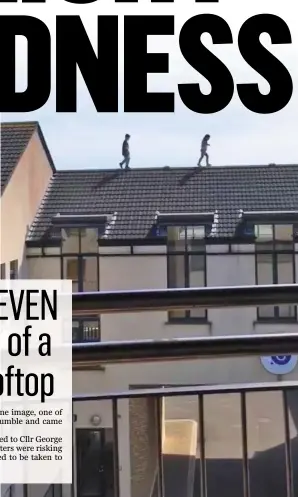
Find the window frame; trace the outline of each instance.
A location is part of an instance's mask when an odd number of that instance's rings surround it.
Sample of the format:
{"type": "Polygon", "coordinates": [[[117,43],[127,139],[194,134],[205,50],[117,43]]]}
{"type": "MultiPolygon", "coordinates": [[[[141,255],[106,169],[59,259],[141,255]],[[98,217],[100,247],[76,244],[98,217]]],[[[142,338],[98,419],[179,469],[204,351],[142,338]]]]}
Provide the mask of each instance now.
{"type": "MultiPolygon", "coordinates": [[[[286,223],[260,223],[260,226],[272,225],[272,239],[268,238],[261,240],[255,239],[255,275],[256,285],[265,283],[259,283],[259,267],[258,256],[263,255],[270,255],[272,258],[272,284],[274,285],[279,284],[279,279],[278,275],[279,269],[279,264],[278,257],[283,254],[291,255],[292,261],[292,267],[293,283],[296,283],[296,272],[295,249],[294,224],[284,222],[286,223]],[[276,239],[275,234],[276,230],[276,226],[281,226],[284,225],[292,225],[293,232],[292,233],[292,239],[286,240],[276,239]],[[283,246],[286,248],[281,248],[283,246]]],[[[273,308],[273,316],[262,316],[260,312],[263,306],[257,306],[257,322],[280,322],[293,323],[297,322],[297,305],[292,305],[294,311],[293,316],[284,316],[280,314],[283,304],[268,306],[273,308]]]]}
{"type": "MultiPolygon", "coordinates": [[[[97,252],[94,252],[94,255],[98,253],[98,244],[101,237],[104,232],[103,226],[95,226],[87,224],[86,225],[70,226],[62,226],[58,229],[60,229],[61,242],[60,247],[60,254],[63,256],[73,254],[74,256],[77,254],[83,254],[82,245],[83,245],[82,240],[87,236],[87,230],[92,230],[96,231],[97,243],[97,252]],[[73,236],[73,237],[77,235],[78,250],[74,252],[68,252],[64,250],[64,245],[63,230],[68,237],[73,236]]],[[[93,252],[89,253],[92,254],[93,252]]]]}
{"type": "Polygon", "coordinates": [[[89,343],[100,342],[101,340],[101,325],[100,316],[95,315],[91,315],[89,316],[77,317],[73,317],[72,322],[72,323],[77,322],[78,322],[79,326],[78,327],[79,331],[78,336],[79,334],[79,340],[75,340],[72,338],[73,343],[89,343]],[[95,339],[84,340],[84,322],[91,322],[93,321],[97,323],[98,331],[98,335],[95,339]],[[81,338],[83,339],[81,341],[80,338],[81,338]]]}
{"type": "Polygon", "coordinates": [[[84,278],[88,259],[96,259],[96,265],[97,269],[96,274],[96,287],[97,287],[95,291],[99,291],[100,287],[99,274],[99,254],[93,253],[95,254],[67,254],[67,253],[60,256],[61,258],[61,267],[60,269],[61,279],[68,279],[67,271],[64,267],[64,263],[70,260],[76,260],[78,265],[78,279],[71,281],[78,286],[77,292],[84,292],[84,278]]]}
{"type": "MultiPolygon", "coordinates": [[[[180,234],[177,240],[178,242],[184,241],[183,246],[181,243],[181,249],[175,250],[171,249],[173,242],[172,240],[168,240],[167,245],[167,288],[179,288],[171,286],[170,282],[171,278],[170,271],[170,261],[171,257],[183,257],[184,279],[185,288],[192,288],[190,285],[190,276],[191,256],[199,255],[203,257],[203,265],[204,287],[207,287],[207,258],[205,237],[191,237],[187,236],[181,237],[180,234]],[[194,249],[192,245],[194,240],[197,248],[194,249]]],[[[183,316],[179,317],[175,317],[171,315],[174,311],[168,311],[168,323],[173,324],[178,323],[190,323],[188,324],[204,323],[208,322],[208,310],[204,309],[204,315],[197,317],[191,315],[192,310],[185,310],[183,316]]],[[[200,233],[202,226],[174,226],[174,228],[180,228],[180,233],[184,230],[185,236],[191,230],[196,231],[196,227],[200,233]]]]}
{"type": "Polygon", "coordinates": [[[0,278],[1,280],[5,280],[6,278],[6,263],[1,263],[0,268],[0,278]]]}
{"type": "Polygon", "coordinates": [[[10,280],[17,280],[18,278],[18,274],[19,268],[18,261],[19,260],[15,259],[11,261],[10,260],[9,267],[9,272],[10,280]],[[14,277],[12,277],[12,275],[13,273],[14,277]]]}
{"type": "Polygon", "coordinates": [[[95,229],[97,232],[97,241],[99,237],[99,232],[100,228],[92,226],[86,225],[87,226],[61,227],[61,230],[77,232],[78,238],[78,252],[68,252],[63,250],[63,242],[61,242],[60,250],[61,264],[61,268],[60,272],[61,276],[61,279],[68,279],[67,268],[68,261],[77,260],[77,279],[72,279],[73,283],[77,285],[77,290],[74,291],[83,292],[84,290],[84,277],[86,272],[86,268],[88,259],[92,258],[96,258],[97,273],[96,284],[96,290],[99,290],[99,255],[98,250],[93,252],[88,253],[82,252],[82,240],[86,235],[86,229],[95,229]],[[65,260],[66,262],[66,268],[65,265],[65,260]]]}

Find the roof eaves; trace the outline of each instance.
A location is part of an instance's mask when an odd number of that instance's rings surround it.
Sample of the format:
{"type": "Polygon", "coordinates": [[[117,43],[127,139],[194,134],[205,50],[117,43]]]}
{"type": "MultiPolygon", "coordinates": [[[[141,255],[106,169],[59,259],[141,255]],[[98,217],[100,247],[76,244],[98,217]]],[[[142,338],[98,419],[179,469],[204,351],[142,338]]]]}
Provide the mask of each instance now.
{"type": "Polygon", "coordinates": [[[56,168],[54,164],[54,162],[48,147],[43,133],[41,128],[38,122],[35,124],[37,125],[36,128],[39,137],[43,147],[53,173],[56,173],[56,168]]]}

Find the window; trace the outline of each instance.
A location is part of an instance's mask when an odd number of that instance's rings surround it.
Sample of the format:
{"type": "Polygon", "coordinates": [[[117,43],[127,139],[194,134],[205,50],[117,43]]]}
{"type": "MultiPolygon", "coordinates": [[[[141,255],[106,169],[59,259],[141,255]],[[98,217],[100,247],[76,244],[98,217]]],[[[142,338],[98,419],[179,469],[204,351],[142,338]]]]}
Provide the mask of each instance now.
{"type": "Polygon", "coordinates": [[[95,291],[99,290],[99,260],[97,256],[85,256],[79,255],[76,257],[63,257],[63,278],[72,280],[73,292],[91,291],[95,291]]]}
{"type": "Polygon", "coordinates": [[[81,229],[75,228],[66,228],[65,231],[67,237],[79,238],[77,237],[81,236],[81,237],[85,236],[86,232],[86,229],[84,228],[79,228],[81,229]]]}
{"type": "Polygon", "coordinates": [[[258,243],[267,242],[271,242],[275,243],[279,241],[283,242],[288,241],[293,243],[293,238],[294,230],[292,225],[284,224],[286,225],[279,224],[277,225],[266,224],[262,225],[255,225],[255,235],[258,243]]]}
{"type": "Polygon", "coordinates": [[[14,260],[10,262],[10,279],[13,280],[18,278],[18,261],[16,260],[14,260]]]}
{"type": "MultiPolygon", "coordinates": [[[[185,228],[175,228],[168,229],[168,287],[173,288],[206,287],[206,262],[205,245],[203,239],[205,235],[204,227],[190,227],[185,228]]],[[[207,320],[207,309],[195,308],[191,310],[177,310],[169,312],[169,320],[172,321],[183,319],[192,321],[197,320],[207,320]]]]}
{"type": "Polygon", "coordinates": [[[73,342],[81,343],[84,342],[96,341],[100,341],[100,321],[98,317],[90,317],[92,318],[74,319],[72,325],[72,338],[73,342]]]}
{"type": "Polygon", "coordinates": [[[205,227],[203,226],[196,226],[198,227],[193,227],[179,228],[179,239],[186,239],[184,238],[191,239],[203,239],[205,236],[205,227]]]}
{"type": "Polygon", "coordinates": [[[77,258],[72,258],[74,259],[70,259],[66,260],[66,279],[69,279],[77,283],[79,279],[79,259],[77,258]]]}
{"type": "Polygon", "coordinates": [[[90,253],[98,253],[98,239],[101,233],[98,228],[75,228],[70,227],[68,228],[64,228],[61,230],[62,238],[62,253],[67,254],[90,253]]]}
{"type": "Polygon", "coordinates": [[[6,267],[5,263],[1,263],[0,270],[0,279],[3,280],[6,278],[6,267]]]}
{"type": "Polygon", "coordinates": [[[61,271],[61,278],[72,280],[72,286],[73,292],[94,291],[99,290],[99,263],[98,246],[99,228],[87,227],[67,227],[62,229],[61,262],[62,262],[61,271]]]}
{"type": "MultiPolygon", "coordinates": [[[[295,283],[295,258],[293,238],[293,227],[288,225],[280,225],[272,226],[258,226],[256,248],[256,274],[257,284],[261,285],[276,284],[288,284],[295,283]]],[[[257,310],[257,316],[259,320],[296,320],[296,305],[283,304],[279,306],[260,306],[257,310]]]]}

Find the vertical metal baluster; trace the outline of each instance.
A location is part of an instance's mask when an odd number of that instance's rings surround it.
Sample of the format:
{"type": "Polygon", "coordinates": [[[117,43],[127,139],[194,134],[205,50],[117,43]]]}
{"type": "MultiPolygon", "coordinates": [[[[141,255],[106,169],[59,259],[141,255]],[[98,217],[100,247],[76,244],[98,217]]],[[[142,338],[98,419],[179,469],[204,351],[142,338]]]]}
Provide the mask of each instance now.
{"type": "Polygon", "coordinates": [[[113,458],[114,480],[114,497],[119,497],[120,493],[119,474],[119,448],[118,425],[118,400],[114,398],[112,400],[113,429],[113,458]]]}
{"type": "Polygon", "coordinates": [[[246,395],[245,391],[240,393],[241,415],[241,423],[242,445],[242,451],[243,473],[243,497],[250,497],[250,489],[249,466],[248,450],[247,429],[247,414],[246,399],[246,395]]]}
{"type": "Polygon", "coordinates": [[[292,464],[292,456],[290,436],[289,416],[287,390],[283,390],[282,394],[283,396],[283,409],[284,417],[285,439],[285,447],[286,469],[286,479],[287,493],[287,497],[294,497],[293,469],[292,464]]]}
{"type": "Polygon", "coordinates": [[[199,433],[200,455],[200,497],[207,497],[207,475],[206,467],[205,444],[205,432],[204,409],[204,397],[202,393],[198,397],[199,424],[199,433]]]}
{"type": "Polygon", "coordinates": [[[162,427],[163,429],[162,422],[162,397],[155,398],[156,407],[157,429],[157,439],[158,461],[158,493],[159,497],[165,497],[164,480],[163,456],[162,447],[162,427]]]}

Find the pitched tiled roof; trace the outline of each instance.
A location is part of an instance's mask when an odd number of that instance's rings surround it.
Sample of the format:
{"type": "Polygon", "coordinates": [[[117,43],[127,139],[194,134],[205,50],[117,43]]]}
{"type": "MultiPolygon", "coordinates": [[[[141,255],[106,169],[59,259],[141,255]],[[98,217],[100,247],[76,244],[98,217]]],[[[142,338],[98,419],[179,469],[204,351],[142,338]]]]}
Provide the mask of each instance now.
{"type": "Polygon", "coordinates": [[[2,194],[14,170],[26,148],[34,132],[37,131],[41,140],[53,170],[55,170],[51,156],[47,147],[40,127],[38,122],[3,122],[0,126],[1,152],[1,194],[2,194]]]}
{"type": "Polygon", "coordinates": [[[36,240],[49,235],[47,231],[51,225],[51,219],[57,214],[113,214],[117,212],[116,222],[109,232],[109,238],[120,239],[144,238],[148,235],[153,224],[156,211],[165,212],[218,212],[219,220],[217,236],[234,236],[240,209],[249,210],[298,210],[298,165],[270,166],[232,166],[208,168],[175,168],[116,170],[77,170],[57,172],[52,179],[41,206],[28,235],[28,240],[36,240]]]}

